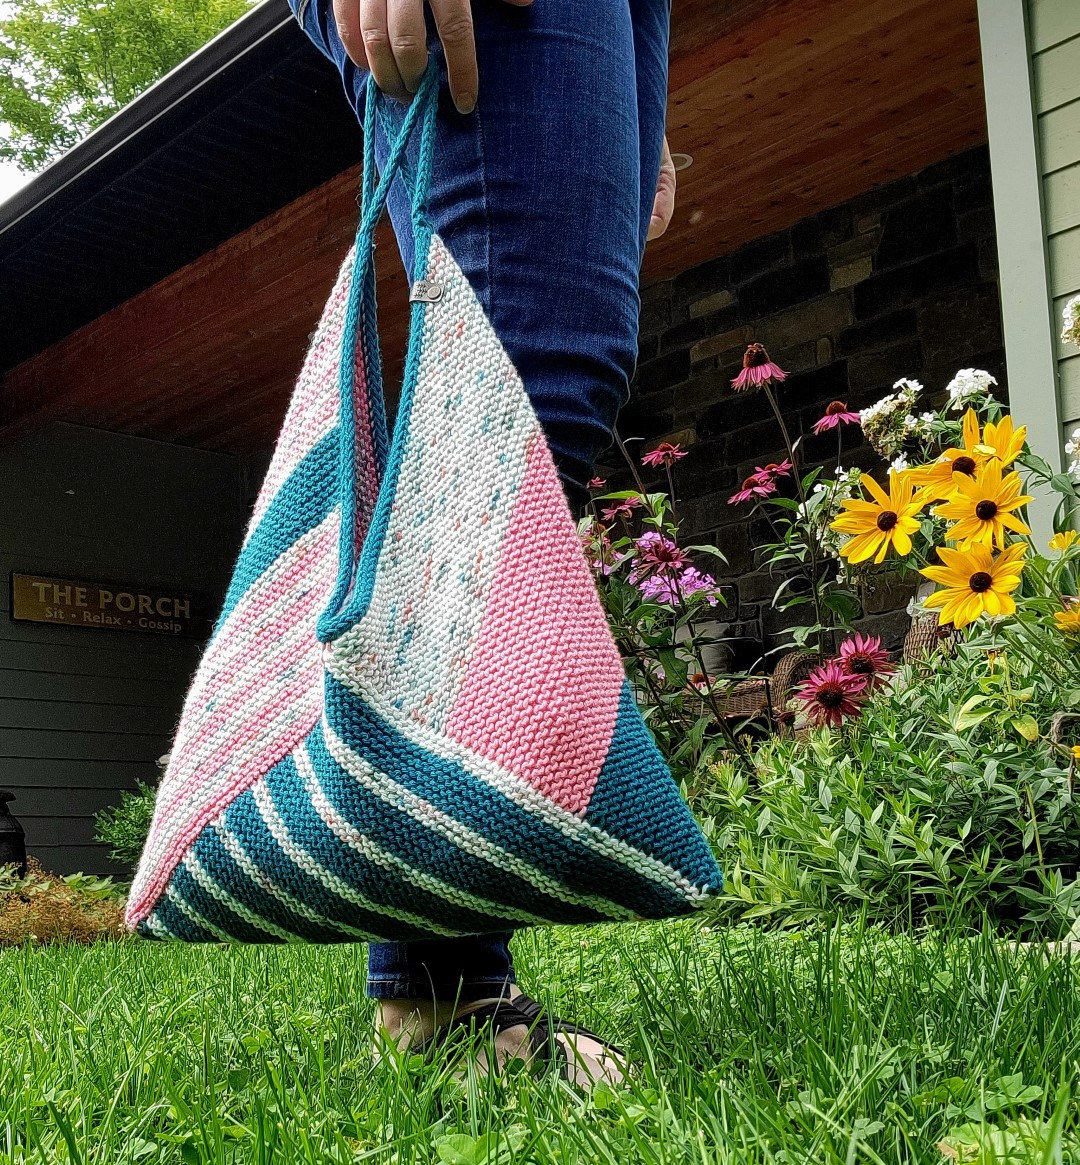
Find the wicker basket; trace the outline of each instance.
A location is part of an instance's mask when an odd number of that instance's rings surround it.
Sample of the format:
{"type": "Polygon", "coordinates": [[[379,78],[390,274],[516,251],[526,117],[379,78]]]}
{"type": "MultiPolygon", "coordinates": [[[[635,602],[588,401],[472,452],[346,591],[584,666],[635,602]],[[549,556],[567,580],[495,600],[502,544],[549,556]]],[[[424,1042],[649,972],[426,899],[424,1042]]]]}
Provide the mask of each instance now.
{"type": "Polygon", "coordinates": [[[940,626],[936,614],[924,614],[915,617],[905,638],[903,649],[903,661],[910,664],[936,653],[943,653],[950,656],[955,656],[960,633],[951,625],[940,626]]]}
{"type": "Polygon", "coordinates": [[[765,716],[780,720],[784,719],[786,705],[800,684],[804,682],[818,662],[818,657],[814,652],[800,650],[787,653],[780,660],[771,677],[754,678],[741,681],[717,693],[717,701],[725,718],[742,720],[765,716]]]}

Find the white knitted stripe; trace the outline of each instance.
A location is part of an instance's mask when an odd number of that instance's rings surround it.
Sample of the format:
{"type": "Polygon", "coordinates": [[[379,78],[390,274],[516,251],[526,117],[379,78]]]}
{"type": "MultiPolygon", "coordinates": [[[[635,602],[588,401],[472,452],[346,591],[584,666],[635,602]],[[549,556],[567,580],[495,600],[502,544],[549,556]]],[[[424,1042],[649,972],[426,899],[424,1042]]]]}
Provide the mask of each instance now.
{"type": "MultiPolygon", "coordinates": [[[[252,651],[254,635],[230,635],[227,649],[215,657],[212,646],[198,673],[200,678],[187,697],[180,727],[173,745],[172,759],[159,796],[161,806],[169,804],[175,789],[198,779],[199,799],[209,799],[215,789],[228,782],[234,770],[246,766],[257,747],[298,716],[300,705],[285,704],[275,719],[262,722],[258,736],[251,737],[241,729],[252,720],[256,701],[267,701],[272,692],[269,685],[258,686],[262,676],[269,671],[271,682],[279,681],[287,666],[312,665],[323,651],[313,632],[321,607],[315,604],[308,619],[292,624],[285,632],[266,642],[262,651],[252,651]],[[225,762],[215,768],[209,780],[204,762],[227,741],[245,738],[246,748],[232,750],[225,762]],[[235,710],[212,733],[196,743],[215,707],[235,701],[235,710]],[[247,688],[257,692],[256,698],[237,699],[235,694],[247,688]],[[267,651],[272,652],[271,661],[281,661],[281,667],[268,668],[267,651]]],[[[266,627],[298,600],[294,590],[275,603],[263,622],[266,627]]],[[[332,581],[332,569],[320,571],[320,577],[298,580],[297,586],[306,589],[332,581]]],[[[160,813],[154,826],[167,826],[177,814],[160,813]]],[[[314,690],[304,706],[321,701],[321,691],[314,690]]],[[[184,803],[182,817],[190,813],[190,803],[184,803]]],[[[281,558],[294,553],[296,544],[281,558]]]]}
{"type": "Polygon", "coordinates": [[[475,911],[483,915],[517,920],[527,924],[546,924],[549,920],[541,916],[470,893],[411,866],[402,859],[384,849],[341,817],[326,796],[308,755],[305,744],[291,754],[314,809],[328,829],[340,840],[370,861],[396,873],[402,874],[407,881],[431,894],[463,908],[475,911]]]}
{"type": "Polygon", "coordinates": [[[322,915],[281,887],[258,867],[244,848],[242,842],[225,824],[222,818],[212,825],[222,845],[252,883],[261,891],[275,898],[293,912],[315,924],[366,941],[373,938],[370,932],[361,930],[322,915]]]}
{"type": "MultiPolygon", "coordinates": [[[[275,584],[278,576],[320,540],[330,540],[335,546],[339,512],[336,506],[320,524],[304,534],[281,554],[251,585],[234,608],[208,648],[185,702],[183,717],[185,725],[190,717],[194,728],[204,710],[208,688],[215,688],[217,697],[260,672],[260,657],[252,651],[253,643],[265,637],[265,629],[272,626],[297,600],[298,596],[313,589],[325,592],[328,600],[336,577],[336,563],[331,561],[321,564],[317,572],[300,577],[253,622],[249,611],[258,604],[259,596],[275,584]]],[[[322,606],[315,612],[307,631],[313,639],[312,629],[322,606]]],[[[301,625],[290,629],[289,635],[300,635],[305,628],[301,625]]]]}
{"type": "Polygon", "coordinates": [[[234,943],[238,941],[235,936],[230,934],[203,916],[193,907],[170,885],[166,888],[165,897],[182,913],[195,924],[223,942],[234,943]]]}
{"type": "Polygon", "coordinates": [[[639,917],[634,912],[604,897],[576,892],[519,856],[510,852],[459,822],[425,799],[378,770],[352,751],[324,720],[321,725],[327,750],[336,762],[360,784],[398,811],[405,813],[429,829],[452,842],[467,853],[497,868],[517,876],[548,896],[567,903],[587,906],[598,911],[608,918],[633,919],[639,917]]]}
{"type": "Polygon", "coordinates": [[[440,240],[432,242],[428,277],[443,286],[442,298],[427,307],[415,399],[391,516],[379,558],[370,608],[358,625],[335,641],[332,652],[367,685],[437,731],[442,730],[454,705],[487,607],[491,584],[520,483],[525,477],[528,442],[538,424],[517,372],[490,325],[467,280],[440,240]]]}
{"type": "MultiPolygon", "coordinates": [[[[654,883],[674,889],[692,901],[703,901],[710,896],[679,871],[600,829],[586,820],[564,809],[535,789],[525,781],[492,761],[477,755],[447,736],[428,731],[403,712],[383,701],[379,695],[362,691],[352,684],[348,674],[338,669],[336,658],[326,659],[327,671],[363,699],[377,715],[408,740],[440,758],[460,766],[519,806],[581,845],[633,870],[654,883]]],[[[323,720],[324,734],[329,730],[323,720]]]]}
{"type": "Polygon", "coordinates": [[[251,788],[254,798],[265,825],[285,855],[298,867],[336,896],[367,911],[383,915],[414,926],[419,930],[452,937],[459,933],[455,930],[438,926],[423,916],[373,901],[326,868],[292,838],[285,823],[277,812],[265,781],[261,780],[251,788]]]}
{"type": "Polygon", "coordinates": [[[176,940],[180,937],[169,928],[158,916],[155,909],[144,921],[144,925],[159,939],[170,940],[176,940]]]}
{"type": "Polygon", "coordinates": [[[255,928],[290,943],[302,943],[307,941],[302,935],[279,926],[251,910],[236,899],[208,873],[194,854],[190,850],[184,857],[183,863],[188,872],[203,890],[233,913],[255,928]]]}

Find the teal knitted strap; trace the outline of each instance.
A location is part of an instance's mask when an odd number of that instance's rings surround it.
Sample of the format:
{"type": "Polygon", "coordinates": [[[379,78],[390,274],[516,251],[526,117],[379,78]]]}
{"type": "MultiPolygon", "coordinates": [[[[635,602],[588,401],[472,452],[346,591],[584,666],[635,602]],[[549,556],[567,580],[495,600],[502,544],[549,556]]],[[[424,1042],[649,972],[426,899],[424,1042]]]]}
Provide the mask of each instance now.
{"type": "Polygon", "coordinates": [[[374,261],[374,234],[394,180],[400,177],[409,196],[415,256],[413,281],[424,276],[433,229],[425,206],[432,170],[438,99],[438,78],[434,63],[428,69],[396,133],[383,109],[386,98],[369,78],[365,108],[361,208],[339,358],[340,437],[339,484],[340,518],[337,582],[329,603],[318,621],[317,635],[327,642],[352,625],[366,607],[371,586],[354,587],[359,559],[372,559],[357,546],[356,516],[357,494],[355,375],[357,352],[362,359],[380,486],[371,532],[380,543],[396,482],[400,449],[408,423],[420,347],[423,304],[413,304],[404,386],[398,407],[392,448],[388,446],[381,361],[377,327],[376,283],[374,261]],[[376,181],[375,144],[377,122],[382,127],[389,143],[388,156],[376,181]],[[416,172],[408,164],[406,151],[418,125],[420,134],[416,172]]]}

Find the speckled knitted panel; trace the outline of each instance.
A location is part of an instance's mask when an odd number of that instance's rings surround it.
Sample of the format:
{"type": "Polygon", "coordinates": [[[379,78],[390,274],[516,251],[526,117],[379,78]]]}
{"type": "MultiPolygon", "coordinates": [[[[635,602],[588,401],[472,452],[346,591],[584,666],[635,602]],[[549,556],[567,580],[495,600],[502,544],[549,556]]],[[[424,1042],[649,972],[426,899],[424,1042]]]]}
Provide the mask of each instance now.
{"type": "MultiPolygon", "coordinates": [[[[350,270],[347,262],[310,353],[214,636],[188,699],[129,908],[128,921],[147,937],[187,941],[306,942],[433,938],[545,924],[659,918],[691,912],[720,889],[720,874],[634,703],[544,437],[523,386],[466,280],[440,239],[432,239],[427,274],[443,294],[415,308],[418,349],[377,503],[370,411],[357,399],[357,499],[340,496],[339,410],[326,402],[338,389],[338,360],[323,345],[340,344],[350,270]],[[353,575],[345,593],[346,628],[320,645],[314,627],[344,569],[353,575]],[[337,559],[341,504],[357,506],[357,547],[344,565],[337,559]]],[[[364,399],[366,361],[357,357],[356,394],[364,399]]]]}

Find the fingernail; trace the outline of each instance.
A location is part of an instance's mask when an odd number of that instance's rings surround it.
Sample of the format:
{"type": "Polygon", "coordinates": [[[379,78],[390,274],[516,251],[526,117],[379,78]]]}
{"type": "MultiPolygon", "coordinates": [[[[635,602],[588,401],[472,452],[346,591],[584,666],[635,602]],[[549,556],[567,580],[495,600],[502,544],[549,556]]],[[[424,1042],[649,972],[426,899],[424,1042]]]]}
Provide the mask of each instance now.
{"type": "Polygon", "coordinates": [[[461,95],[456,101],[456,107],[461,114],[466,115],[470,114],[474,111],[476,103],[476,99],[475,95],[461,95]]]}

